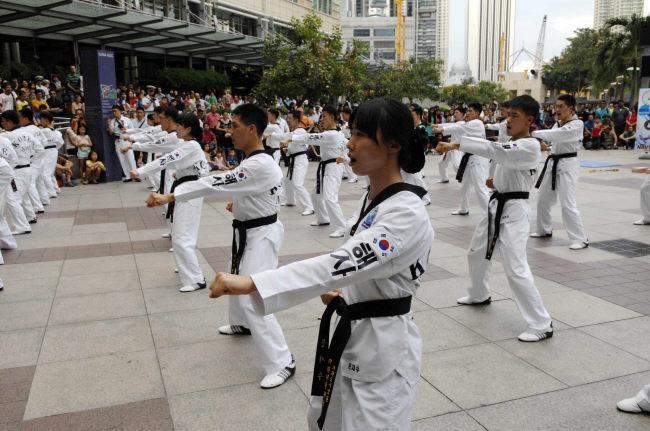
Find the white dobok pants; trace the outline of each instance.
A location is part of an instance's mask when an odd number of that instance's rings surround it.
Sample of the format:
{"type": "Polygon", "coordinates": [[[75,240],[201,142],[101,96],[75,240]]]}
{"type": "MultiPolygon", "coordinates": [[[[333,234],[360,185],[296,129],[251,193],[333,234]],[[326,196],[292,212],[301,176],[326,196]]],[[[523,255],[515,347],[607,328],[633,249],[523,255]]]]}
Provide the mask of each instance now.
{"type": "Polygon", "coordinates": [[[286,203],[290,205],[295,205],[296,201],[304,210],[313,210],[313,206],[311,198],[304,185],[304,183],[309,163],[306,154],[295,156],[292,180],[287,176],[284,177],[284,185],[283,187],[285,191],[286,203]]]}

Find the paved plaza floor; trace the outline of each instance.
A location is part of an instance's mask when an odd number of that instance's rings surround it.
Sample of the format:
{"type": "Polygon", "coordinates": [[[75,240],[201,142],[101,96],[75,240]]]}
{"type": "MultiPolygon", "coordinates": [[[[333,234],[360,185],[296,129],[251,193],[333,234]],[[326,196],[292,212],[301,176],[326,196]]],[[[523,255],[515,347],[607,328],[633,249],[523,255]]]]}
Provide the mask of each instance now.
{"type": "MultiPolygon", "coordinates": [[[[319,319],[323,307],[318,298],[277,315],[297,364],[297,375],[279,389],[260,390],[261,373],[250,337],[233,338],[217,334],[216,327],[227,323],[227,299],[210,300],[206,291],[179,294],[169,240],[160,238],[165,231],[161,210],[144,208],[145,185],[113,183],[63,189],[28,235],[17,237],[19,250],[4,253],[5,263],[0,269],[6,288],[0,295],[0,430],[247,431],[306,430],[305,418],[319,319]]],[[[428,156],[425,172],[433,203],[428,209],[436,236],[431,252],[430,264],[414,304],[414,317],[423,337],[422,371],[413,416],[413,430],[594,430],[649,431],[650,417],[616,412],[616,401],[633,395],[650,380],[650,226],[631,225],[639,216],[639,188],[646,175],[630,173],[632,166],[650,166],[631,151],[582,152],[581,159],[620,162],[619,171],[582,169],[577,197],[592,247],[570,252],[558,205],[553,210],[555,229],[552,240],[528,240],[529,260],[544,301],[555,321],[555,337],[533,345],[518,342],[515,337],[526,327],[511,296],[497,255],[491,279],[494,303],[482,308],[459,307],[454,300],[463,295],[469,283],[466,250],[480,211],[473,205],[468,217],[451,216],[459,201],[459,184],[436,184],[438,156],[428,156]]],[[[217,271],[226,269],[231,239],[230,215],[221,200],[207,199],[203,207],[198,254],[207,279],[217,271]]],[[[297,208],[283,208],[279,216],[285,227],[281,264],[331,251],[341,240],[328,238],[328,229],[308,227],[311,217],[301,217],[297,208]]],[[[345,216],[350,216],[363,191],[358,184],[342,183],[341,200],[345,216]]],[[[316,165],[311,163],[309,178],[314,177],[316,165]]],[[[531,201],[534,219],[535,192],[531,201]]]]}

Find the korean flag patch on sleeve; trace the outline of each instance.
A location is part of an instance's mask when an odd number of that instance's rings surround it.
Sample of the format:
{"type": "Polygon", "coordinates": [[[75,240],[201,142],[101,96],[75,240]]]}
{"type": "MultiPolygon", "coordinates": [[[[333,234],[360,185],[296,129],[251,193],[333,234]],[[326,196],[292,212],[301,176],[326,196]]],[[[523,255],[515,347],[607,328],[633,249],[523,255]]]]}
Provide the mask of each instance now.
{"type": "Polygon", "coordinates": [[[377,254],[383,258],[391,258],[397,250],[397,245],[394,239],[388,235],[383,233],[378,236],[374,237],[372,242],[373,246],[377,254]]]}

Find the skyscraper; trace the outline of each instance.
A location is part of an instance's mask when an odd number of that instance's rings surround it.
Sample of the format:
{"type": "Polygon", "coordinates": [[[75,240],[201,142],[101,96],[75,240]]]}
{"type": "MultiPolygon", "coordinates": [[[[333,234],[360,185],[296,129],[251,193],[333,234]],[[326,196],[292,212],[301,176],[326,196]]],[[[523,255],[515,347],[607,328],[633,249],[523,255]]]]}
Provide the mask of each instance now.
{"type": "Polygon", "coordinates": [[[446,72],[448,64],[449,22],[449,0],[417,0],[416,25],[416,31],[415,54],[418,59],[440,59],[443,63],[442,72],[442,76],[446,76],[446,72]]]}
{"type": "Polygon", "coordinates": [[[485,80],[496,81],[498,76],[500,60],[506,70],[513,50],[515,22],[515,0],[468,0],[466,20],[466,57],[472,72],[478,81],[485,80]]]}
{"type": "Polygon", "coordinates": [[[629,17],[635,14],[642,16],[644,0],[595,0],[594,19],[594,28],[597,29],[603,26],[607,20],[617,17],[629,17]]]}

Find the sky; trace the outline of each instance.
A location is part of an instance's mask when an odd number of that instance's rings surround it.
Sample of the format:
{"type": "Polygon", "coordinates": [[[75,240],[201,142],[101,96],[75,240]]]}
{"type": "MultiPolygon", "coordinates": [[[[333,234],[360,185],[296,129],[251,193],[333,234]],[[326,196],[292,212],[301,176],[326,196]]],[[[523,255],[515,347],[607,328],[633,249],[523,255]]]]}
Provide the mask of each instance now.
{"type": "MultiPolygon", "coordinates": [[[[517,0],[516,4],[514,53],[524,47],[531,52],[535,52],[543,16],[547,14],[547,24],[543,59],[547,61],[559,54],[568,43],[567,38],[572,36],[576,28],[593,27],[594,0],[517,0]]],[[[464,57],[464,47],[466,0],[450,0],[449,65],[462,61],[464,57]]],[[[512,71],[519,71],[532,68],[533,61],[523,53],[513,67],[512,71]]],[[[650,0],[645,0],[644,7],[645,15],[650,11],[650,0]]]]}

